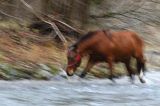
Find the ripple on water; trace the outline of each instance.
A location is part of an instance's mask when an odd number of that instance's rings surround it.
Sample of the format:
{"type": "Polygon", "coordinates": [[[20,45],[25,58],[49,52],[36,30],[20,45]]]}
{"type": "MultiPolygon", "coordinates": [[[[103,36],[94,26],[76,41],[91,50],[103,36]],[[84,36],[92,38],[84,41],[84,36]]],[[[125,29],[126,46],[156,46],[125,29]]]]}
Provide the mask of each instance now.
{"type": "Polygon", "coordinates": [[[106,79],[92,79],[88,80],[84,79],[72,78],[68,80],[52,81],[20,81],[6,82],[4,81],[0,82],[0,106],[107,106],[159,106],[160,102],[160,89],[159,91],[160,85],[159,86],[160,80],[160,72],[153,72],[153,71],[146,74],[146,78],[147,82],[146,84],[141,84],[138,79],[137,77],[135,83],[136,84],[131,84],[128,77],[124,77],[119,79],[116,79],[116,83],[112,83],[110,80],[106,79]]]}

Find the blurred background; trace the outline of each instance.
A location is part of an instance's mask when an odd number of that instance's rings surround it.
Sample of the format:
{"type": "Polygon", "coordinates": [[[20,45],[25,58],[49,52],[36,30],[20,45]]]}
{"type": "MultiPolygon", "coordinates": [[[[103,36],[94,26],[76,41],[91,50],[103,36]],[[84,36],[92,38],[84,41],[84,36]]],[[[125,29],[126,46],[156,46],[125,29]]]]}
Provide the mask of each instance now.
{"type": "MultiPolygon", "coordinates": [[[[103,29],[110,29],[114,31],[123,30],[125,29],[137,32],[140,37],[142,37],[145,43],[145,56],[147,60],[147,67],[149,71],[155,70],[159,72],[160,60],[160,11],[160,0],[0,0],[0,79],[7,80],[22,80],[26,79],[43,80],[52,80],[61,73],[60,68],[64,68],[67,62],[66,55],[67,47],[76,41],[81,36],[89,31],[103,29]]],[[[101,104],[102,101],[97,101],[92,105],[92,99],[88,99],[93,96],[89,93],[88,89],[90,89],[90,83],[85,85],[89,88],[84,89],[83,93],[87,92],[88,93],[87,97],[82,94],[77,97],[75,101],[71,103],[73,98],[70,96],[69,99],[63,98],[63,94],[59,93],[56,93],[59,98],[53,100],[51,99],[53,95],[40,95],[38,99],[42,96],[48,97],[47,101],[49,101],[47,106],[49,106],[56,101],[61,101],[55,105],[75,105],[76,102],[82,101],[88,105],[103,106],[111,102],[105,102],[101,104]]],[[[32,89],[31,95],[23,95],[19,95],[18,99],[22,98],[22,100],[8,101],[1,106],[11,106],[7,103],[15,103],[15,105],[19,104],[19,101],[27,103],[27,99],[30,104],[32,100],[26,98],[34,95],[34,89],[31,88],[39,89],[44,86],[39,83],[34,83],[27,85],[21,82],[21,85],[14,83],[18,88],[10,86],[10,83],[3,82],[1,87],[6,84],[9,89],[15,90],[11,97],[17,94],[16,89],[24,91],[29,89],[21,89],[23,85],[32,89]]],[[[104,64],[101,64],[94,67],[87,77],[108,78],[108,70],[104,64]]],[[[126,95],[118,95],[119,97],[126,96],[123,98],[114,100],[116,96],[111,92],[111,98],[118,103],[122,101],[134,102],[141,98],[138,98],[136,94],[137,88],[135,90],[133,86],[133,94],[137,99],[130,98],[126,100],[129,94],[126,91],[126,95]]],[[[114,75],[118,77],[127,74],[122,64],[116,64],[114,75]]],[[[45,93],[50,93],[56,92],[56,89],[60,89],[65,91],[63,84],[57,85],[56,82],[56,87],[52,89],[52,84],[47,83],[46,87],[50,87],[50,89],[45,91],[45,93]]],[[[156,97],[152,90],[146,92],[140,91],[139,93],[151,99],[150,96],[156,97]],[[147,92],[152,92],[152,94],[147,96],[147,92]]],[[[75,93],[79,94],[79,90],[77,87],[83,87],[85,86],[78,83],[71,85],[66,85],[66,90],[75,85],[77,85],[75,93]]],[[[80,68],[77,74],[82,71],[86,63],[87,58],[85,58],[80,68]]],[[[95,89],[100,89],[104,92],[103,86],[99,83],[103,87],[101,88],[96,88],[100,85],[95,86],[95,88],[90,90],[96,93],[95,89]]],[[[33,105],[40,102],[34,101],[29,106],[33,105]]],[[[119,90],[129,89],[126,86],[119,90]]],[[[71,95],[72,90],[69,92],[64,93],[66,94],[71,95]]],[[[44,89],[40,89],[40,93],[44,93],[44,89]]],[[[112,86],[109,86],[108,90],[112,90],[112,86]]],[[[104,98],[109,96],[103,95],[104,98]]],[[[41,104],[45,105],[45,101],[41,104]]],[[[149,104],[153,102],[145,102],[149,104]]],[[[81,102],[78,106],[82,106],[81,102]]],[[[5,94],[0,96],[5,97],[5,94]]],[[[22,104],[18,106],[24,106],[22,104]]],[[[159,103],[157,99],[157,104],[159,103]]],[[[142,99],[146,100],[147,98],[142,99]]]]}
{"type": "MultiPolygon", "coordinates": [[[[47,75],[51,76],[59,71],[59,67],[64,67],[66,63],[66,52],[67,46],[74,42],[78,38],[89,31],[94,30],[103,29],[120,30],[125,29],[132,30],[136,32],[144,39],[145,43],[145,53],[147,60],[147,66],[156,68],[160,65],[159,48],[160,42],[159,44],[160,36],[159,38],[160,18],[160,1],[158,0],[95,0],[33,0],[0,0],[0,28],[1,36],[0,47],[0,66],[2,70],[0,74],[2,79],[15,79],[24,78],[30,79],[34,78],[43,79],[51,79],[47,75]],[[51,71],[46,71],[42,68],[47,68],[51,71]],[[10,73],[10,69],[15,70],[10,73]]],[[[107,70],[100,67],[95,67],[102,71],[93,72],[97,70],[96,69],[91,72],[99,74],[105,75],[102,77],[107,77],[107,70]]],[[[117,73],[122,74],[118,69],[117,73]]],[[[121,70],[121,65],[119,65],[120,69],[121,70]]],[[[122,71],[123,75],[125,73],[122,71]]]]}

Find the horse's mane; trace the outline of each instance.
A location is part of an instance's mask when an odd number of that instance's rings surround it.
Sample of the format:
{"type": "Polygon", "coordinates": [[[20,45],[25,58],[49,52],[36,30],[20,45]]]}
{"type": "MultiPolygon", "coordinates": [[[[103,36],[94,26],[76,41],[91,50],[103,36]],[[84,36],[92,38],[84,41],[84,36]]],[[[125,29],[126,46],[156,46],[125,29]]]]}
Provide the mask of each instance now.
{"type": "Polygon", "coordinates": [[[99,30],[97,31],[91,31],[84,35],[79,38],[77,42],[76,42],[70,47],[75,47],[75,48],[81,43],[91,38],[96,35],[96,33],[103,31],[103,32],[106,36],[110,38],[111,34],[110,36],[110,31],[108,30],[99,30]]]}
{"type": "Polygon", "coordinates": [[[79,44],[79,43],[87,40],[94,36],[98,31],[91,31],[86,34],[80,37],[78,41],[75,43],[76,45],[79,44]]]}
{"type": "Polygon", "coordinates": [[[76,49],[78,45],[82,42],[87,40],[94,36],[98,31],[91,31],[86,34],[80,37],[77,42],[76,42],[72,45],[68,48],[70,48],[74,47],[74,49],[76,49]]]}

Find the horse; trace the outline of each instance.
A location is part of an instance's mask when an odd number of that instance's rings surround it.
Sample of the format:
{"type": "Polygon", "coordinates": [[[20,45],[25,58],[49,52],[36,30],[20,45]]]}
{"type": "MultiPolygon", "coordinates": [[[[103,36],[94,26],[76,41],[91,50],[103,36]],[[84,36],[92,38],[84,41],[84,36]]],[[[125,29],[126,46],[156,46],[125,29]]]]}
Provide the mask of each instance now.
{"type": "Polygon", "coordinates": [[[136,68],[140,82],[145,84],[145,80],[143,78],[143,74],[146,70],[145,65],[145,60],[143,52],[144,47],[144,43],[143,41],[135,32],[127,30],[116,31],[104,30],[98,30],[94,31],[90,31],[85,35],[81,37],[73,44],[69,47],[68,46],[67,57],[67,61],[68,61],[67,65],[66,70],[65,70],[68,76],[72,76],[80,65],[81,61],[84,56],[88,56],[89,58],[86,66],[84,70],[79,77],[84,78],[91,68],[98,63],[103,62],[107,63],[109,67],[110,71],[110,79],[113,80],[113,72],[114,66],[113,68],[113,63],[117,63],[119,62],[124,63],[129,75],[131,80],[133,81],[134,80],[133,75],[134,75],[133,70],[130,65],[131,65],[131,58],[135,58],[136,60],[136,68]]]}

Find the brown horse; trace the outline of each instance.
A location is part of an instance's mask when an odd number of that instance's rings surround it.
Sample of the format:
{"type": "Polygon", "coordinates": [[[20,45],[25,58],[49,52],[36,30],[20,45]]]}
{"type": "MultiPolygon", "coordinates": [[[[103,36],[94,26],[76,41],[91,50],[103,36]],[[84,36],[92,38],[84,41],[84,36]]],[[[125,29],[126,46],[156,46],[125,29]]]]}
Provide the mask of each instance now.
{"type": "Polygon", "coordinates": [[[66,70],[67,75],[72,76],[76,70],[79,66],[81,62],[82,57],[86,55],[90,56],[86,67],[80,76],[81,77],[83,78],[95,64],[100,62],[104,62],[108,63],[110,71],[111,77],[112,80],[113,70],[113,62],[118,63],[116,62],[120,62],[124,63],[131,79],[132,79],[133,82],[133,72],[131,66],[130,68],[131,59],[133,56],[136,60],[136,65],[139,78],[142,83],[145,83],[145,81],[142,77],[140,73],[145,71],[145,61],[143,53],[143,42],[141,38],[135,33],[131,31],[127,31],[127,30],[116,32],[112,32],[108,30],[98,30],[100,31],[96,31],[90,32],[80,38],[76,43],[69,47],[67,56],[68,62],[68,64],[66,70]]]}

